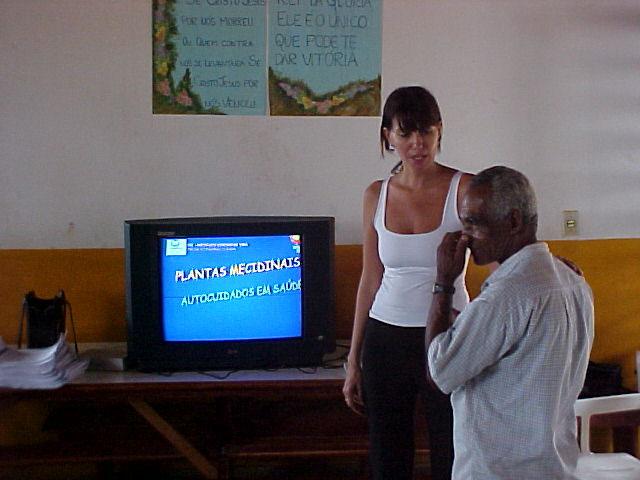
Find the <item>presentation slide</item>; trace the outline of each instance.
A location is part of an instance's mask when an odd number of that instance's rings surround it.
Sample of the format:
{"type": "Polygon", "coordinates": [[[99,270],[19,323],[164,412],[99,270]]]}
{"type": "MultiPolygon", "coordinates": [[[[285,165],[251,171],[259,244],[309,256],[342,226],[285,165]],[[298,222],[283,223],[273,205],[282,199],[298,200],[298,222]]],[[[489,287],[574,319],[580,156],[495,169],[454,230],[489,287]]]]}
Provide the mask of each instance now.
{"type": "Polygon", "coordinates": [[[163,310],[162,315],[165,341],[222,341],[300,337],[302,333],[302,288],[301,235],[291,235],[231,237],[202,237],[161,239],[161,290],[163,310]]]}

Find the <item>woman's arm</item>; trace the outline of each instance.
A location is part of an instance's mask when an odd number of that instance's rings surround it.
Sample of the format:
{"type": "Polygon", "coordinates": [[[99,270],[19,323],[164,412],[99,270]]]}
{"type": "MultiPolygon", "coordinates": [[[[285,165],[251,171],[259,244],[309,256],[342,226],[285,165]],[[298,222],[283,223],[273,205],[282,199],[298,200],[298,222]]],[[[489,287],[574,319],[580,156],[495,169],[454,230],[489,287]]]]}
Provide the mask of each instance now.
{"type": "Polygon", "coordinates": [[[353,327],[350,350],[347,360],[347,374],[343,390],[344,397],[348,406],[358,414],[362,414],[364,405],[361,388],[361,375],[360,360],[365,328],[370,308],[381,282],[383,271],[383,266],[379,258],[377,242],[377,234],[374,228],[374,218],[381,186],[381,182],[377,181],[370,185],[365,191],[363,205],[363,267],[357,292],[353,327]]]}

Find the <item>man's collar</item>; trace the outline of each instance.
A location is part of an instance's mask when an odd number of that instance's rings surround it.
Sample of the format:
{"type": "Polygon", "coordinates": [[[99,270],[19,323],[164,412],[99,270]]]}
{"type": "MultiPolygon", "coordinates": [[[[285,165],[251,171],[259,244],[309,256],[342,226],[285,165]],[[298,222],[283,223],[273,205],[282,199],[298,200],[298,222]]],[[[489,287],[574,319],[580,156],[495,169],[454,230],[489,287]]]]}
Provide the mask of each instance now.
{"type": "Polygon", "coordinates": [[[487,288],[490,284],[500,280],[510,275],[517,265],[529,258],[536,255],[549,253],[548,245],[544,242],[539,241],[525,246],[509,257],[493,272],[489,276],[482,285],[481,289],[487,288]]]}

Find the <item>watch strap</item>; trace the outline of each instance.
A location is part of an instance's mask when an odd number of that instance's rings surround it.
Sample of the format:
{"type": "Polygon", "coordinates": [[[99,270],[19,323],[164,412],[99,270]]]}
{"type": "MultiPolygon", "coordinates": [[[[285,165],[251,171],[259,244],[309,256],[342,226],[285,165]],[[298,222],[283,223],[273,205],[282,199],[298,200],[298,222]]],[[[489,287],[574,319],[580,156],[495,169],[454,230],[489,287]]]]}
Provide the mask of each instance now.
{"type": "Polygon", "coordinates": [[[455,287],[450,285],[445,285],[435,282],[432,289],[432,293],[435,294],[440,293],[444,293],[453,295],[455,292],[455,287]]]}

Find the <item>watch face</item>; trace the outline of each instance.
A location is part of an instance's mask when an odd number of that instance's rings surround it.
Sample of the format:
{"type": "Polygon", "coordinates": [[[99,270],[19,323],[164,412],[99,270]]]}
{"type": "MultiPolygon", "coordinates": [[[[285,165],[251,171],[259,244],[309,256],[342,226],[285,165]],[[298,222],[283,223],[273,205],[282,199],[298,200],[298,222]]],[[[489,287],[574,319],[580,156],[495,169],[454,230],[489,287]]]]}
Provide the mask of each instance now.
{"type": "Polygon", "coordinates": [[[432,291],[434,294],[439,293],[445,293],[452,294],[455,292],[455,288],[452,286],[447,286],[436,283],[434,283],[432,291]]]}

